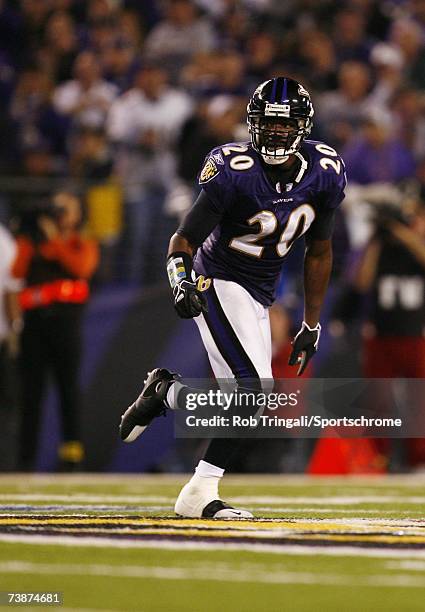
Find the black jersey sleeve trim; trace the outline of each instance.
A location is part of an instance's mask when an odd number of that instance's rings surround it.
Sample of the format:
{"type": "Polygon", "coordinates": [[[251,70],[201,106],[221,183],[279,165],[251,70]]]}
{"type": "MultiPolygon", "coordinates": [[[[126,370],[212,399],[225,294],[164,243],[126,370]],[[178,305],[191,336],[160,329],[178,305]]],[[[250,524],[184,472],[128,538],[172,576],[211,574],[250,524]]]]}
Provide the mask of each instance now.
{"type": "Polygon", "coordinates": [[[223,216],[223,212],[218,210],[215,205],[204,190],[201,191],[192,207],[186,215],[179,227],[176,233],[187,239],[191,245],[197,247],[201,245],[218,224],[223,216]]]}
{"type": "Polygon", "coordinates": [[[317,240],[328,240],[332,235],[334,227],[335,221],[335,209],[327,209],[316,212],[316,216],[313,222],[306,235],[307,238],[317,240]]]}

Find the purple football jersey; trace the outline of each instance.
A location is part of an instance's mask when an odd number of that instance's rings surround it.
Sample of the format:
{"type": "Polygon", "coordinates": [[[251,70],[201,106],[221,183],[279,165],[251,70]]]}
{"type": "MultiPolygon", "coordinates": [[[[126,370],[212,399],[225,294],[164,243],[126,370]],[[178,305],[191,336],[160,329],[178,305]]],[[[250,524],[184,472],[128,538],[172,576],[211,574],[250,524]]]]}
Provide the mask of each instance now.
{"type": "Polygon", "coordinates": [[[300,161],[299,170],[292,183],[284,185],[273,184],[265,172],[260,155],[254,151],[250,143],[232,143],[213,149],[206,158],[199,176],[199,182],[216,209],[222,214],[221,221],[197,251],[194,261],[194,272],[210,277],[233,281],[241,285],[261,304],[268,306],[273,302],[283,262],[293,243],[311,227],[319,211],[336,208],[343,200],[346,181],[344,163],[335,150],[322,142],[306,140],[297,155],[300,161]]]}

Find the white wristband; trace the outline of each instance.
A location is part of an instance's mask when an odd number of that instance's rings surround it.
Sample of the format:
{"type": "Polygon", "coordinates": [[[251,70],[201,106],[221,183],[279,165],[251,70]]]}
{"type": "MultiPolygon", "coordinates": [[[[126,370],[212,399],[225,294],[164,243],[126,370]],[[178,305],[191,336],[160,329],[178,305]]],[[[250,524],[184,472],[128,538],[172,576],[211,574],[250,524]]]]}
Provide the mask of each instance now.
{"type": "Polygon", "coordinates": [[[187,278],[187,276],[184,264],[182,257],[171,257],[167,264],[167,271],[170,284],[172,289],[183,280],[187,278]]]}
{"type": "Polygon", "coordinates": [[[321,327],[320,323],[318,322],[316,326],[312,328],[304,321],[303,321],[302,325],[301,330],[306,329],[311,332],[317,332],[317,338],[315,343],[314,344],[314,348],[317,350],[322,328],[321,327]]]}

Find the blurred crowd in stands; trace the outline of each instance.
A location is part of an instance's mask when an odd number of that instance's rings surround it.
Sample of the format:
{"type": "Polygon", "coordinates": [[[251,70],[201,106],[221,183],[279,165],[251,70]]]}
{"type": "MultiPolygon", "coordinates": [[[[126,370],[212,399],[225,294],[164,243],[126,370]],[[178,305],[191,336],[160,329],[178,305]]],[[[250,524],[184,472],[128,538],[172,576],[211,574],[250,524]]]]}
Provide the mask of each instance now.
{"type": "MultiPolygon", "coordinates": [[[[123,279],[147,284],[161,278],[164,243],[174,223],[166,220],[180,215],[192,203],[198,169],[208,149],[223,142],[248,139],[245,120],[246,100],[259,82],[281,73],[298,79],[311,91],[316,110],[314,136],[335,147],[346,159],[349,181],[360,184],[413,182],[417,193],[425,191],[425,0],[302,0],[282,2],[275,0],[4,0],[0,1],[0,219],[7,220],[54,186],[73,185],[86,199],[89,228],[102,246],[102,263],[98,273],[99,281],[123,279]]],[[[349,237],[356,246],[366,240],[358,227],[349,227],[349,237]]]]}
{"type": "MultiPolygon", "coordinates": [[[[0,222],[14,230],[19,229],[19,219],[46,197],[61,190],[81,197],[84,209],[85,229],[100,244],[100,262],[94,280],[98,285],[121,282],[145,286],[164,280],[164,257],[168,239],[197,192],[196,177],[206,153],[218,144],[249,139],[246,124],[246,101],[260,82],[281,74],[300,80],[311,93],[316,112],[312,137],[335,147],[345,160],[350,185],[335,228],[335,278],[344,289],[328,316],[336,350],[327,367],[333,376],[353,375],[352,362],[344,369],[345,359],[359,335],[350,337],[350,324],[362,309],[346,309],[381,276],[383,285],[376,298],[375,325],[380,330],[379,318],[398,289],[417,298],[406,298],[382,334],[422,338],[413,349],[425,358],[424,318],[425,230],[425,0],[136,0],[0,0],[0,222]],[[410,290],[405,283],[390,288],[385,276],[393,272],[379,268],[379,255],[392,240],[405,254],[394,259],[395,274],[413,276],[410,290]],[[404,329],[402,306],[406,312],[416,308],[416,326],[404,329]],[[373,271],[365,281],[364,259],[375,251],[373,271]],[[401,271],[395,269],[404,256],[407,263],[401,271]]],[[[303,253],[299,247],[285,266],[280,300],[289,310],[298,304],[302,280],[297,271],[303,253]]],[[[292,330],[286,314],[275,311],[275,332],[286,348],[292,330]]],[[[422,370],[412,374],[392,371],[391,376],[425,376],[422,370]]],[[[276,375],[287,376],[284,366],[276,375]]]]}

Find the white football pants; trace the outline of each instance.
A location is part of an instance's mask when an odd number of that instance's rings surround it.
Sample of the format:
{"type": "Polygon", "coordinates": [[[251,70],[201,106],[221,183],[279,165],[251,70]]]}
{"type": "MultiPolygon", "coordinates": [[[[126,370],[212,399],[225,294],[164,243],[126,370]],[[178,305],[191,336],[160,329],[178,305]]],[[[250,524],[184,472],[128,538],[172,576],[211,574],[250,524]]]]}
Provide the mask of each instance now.
{"type": "Polygon", "coordinates": [[[211,286],[204,294],[207,298],[209,310],[207,314],[202,314],[195,318],[215,376],[222,379],[243,378],[272,379],[271,358],[272,354],[270,325],[268,309],[258,302],[240,285],[232,281],[217,279],[211,279],[211,286]]]}

